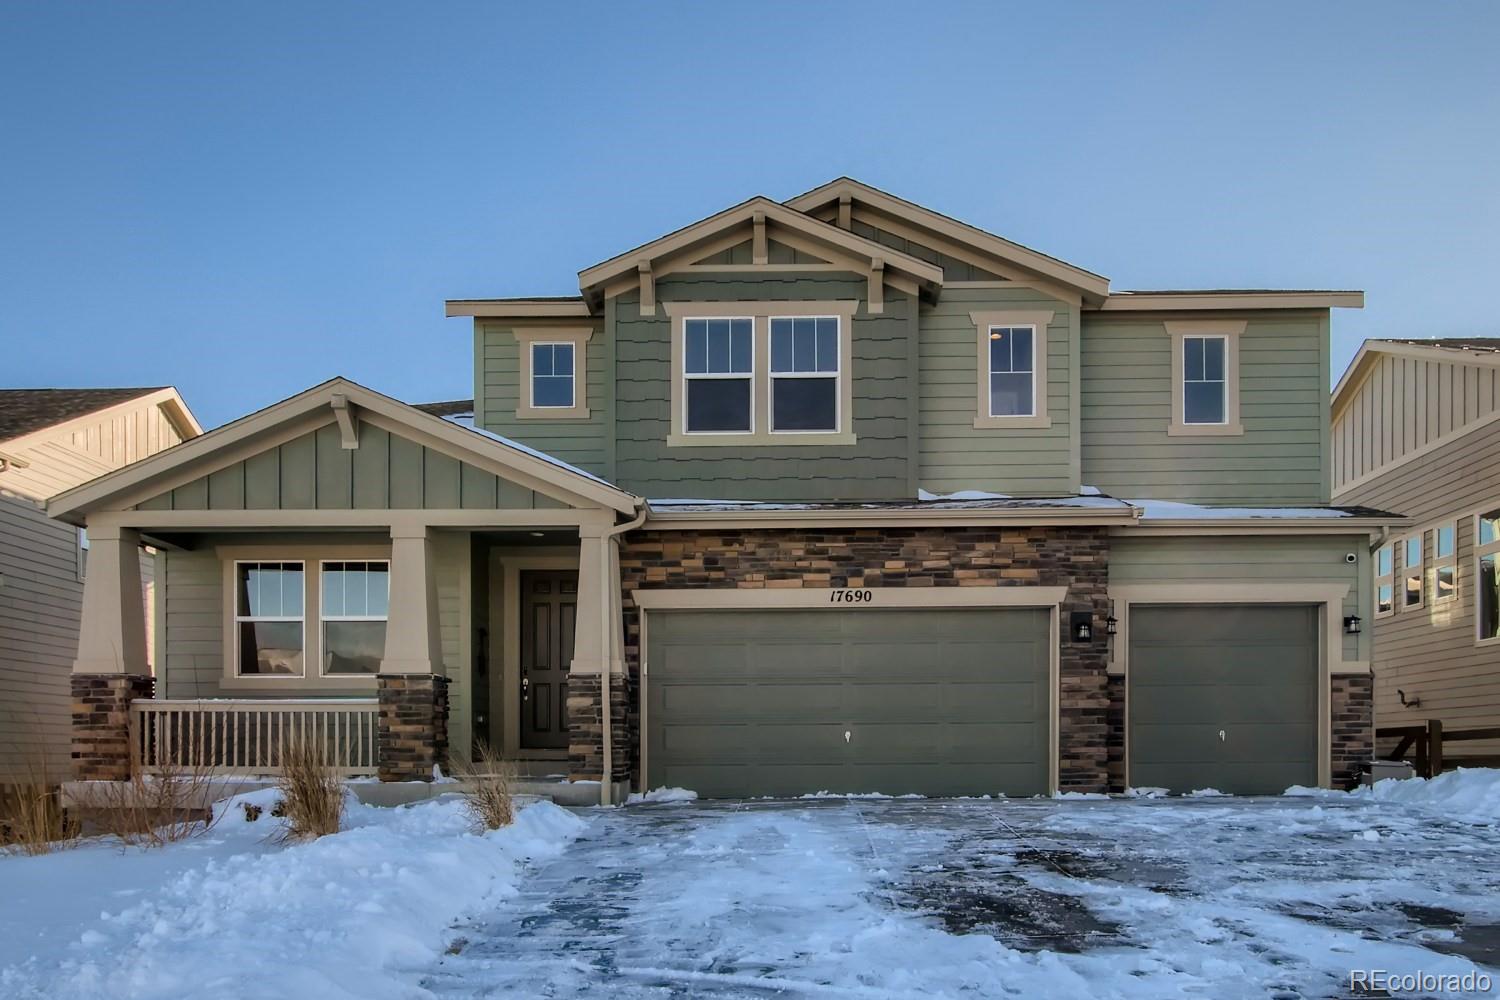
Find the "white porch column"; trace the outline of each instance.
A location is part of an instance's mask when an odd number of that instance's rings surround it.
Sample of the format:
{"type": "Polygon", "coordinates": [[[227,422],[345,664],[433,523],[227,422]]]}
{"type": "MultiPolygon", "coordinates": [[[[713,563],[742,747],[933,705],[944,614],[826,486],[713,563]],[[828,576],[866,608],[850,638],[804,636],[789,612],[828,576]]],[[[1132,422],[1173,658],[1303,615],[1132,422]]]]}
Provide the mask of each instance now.
{"type": "Polygon", "coordinates": [[[608,666],[604,620],[608,603],[606,575],[607,555],[603,536],[604,526],[584,523],[580,528],[579,573],[575,622],[574,657],[570,665],[570,673],[602,677],[608,666]]]}
{"type": "Polygon", "coordinates": [[[139,556],[141,542],[139,531],[102,523],[89,525],[89,552],[84,589],[78,650],[72,673],[148,675],[148,668],[139,556]]]}
{"type": "Polygon", "coordinates": [[[385,654],[379,669],[381,674],[439,674],[443,673],[436,584],[428,525],[400,524],[391,527],[392,548],[389,607],[386,634],[385,654]]]}

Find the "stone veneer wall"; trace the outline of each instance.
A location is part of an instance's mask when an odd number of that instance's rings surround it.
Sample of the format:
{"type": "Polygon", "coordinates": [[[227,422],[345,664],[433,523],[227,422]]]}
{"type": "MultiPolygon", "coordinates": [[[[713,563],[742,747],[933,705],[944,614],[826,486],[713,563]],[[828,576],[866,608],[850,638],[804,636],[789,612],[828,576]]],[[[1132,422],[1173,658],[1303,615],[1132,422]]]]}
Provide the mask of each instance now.
{"type": "Polygon", "coordinates": [[[1335,676],[1331,678],[1330,710],[1331,714],[1331,783],[1334,788],[1350,789],[1359,783],[1363,765],[1373,758],[1375,749],[1374,728],[1374,680],[1372,674],[1335,676]]]}
{"type": "MultiPolygon", "coordinates": [[[[601,780],[604,771],[603,746],[602,686],[598,675],[569,674],[567,700],[570,734],[569,757],[571,780],[601,780]]],[[[611,766],[612,780],[618,782],[629,780],[631,768],[630,686],[624,676],[612,676],[612,716],[611,743],[613,747],[611,766]]]]}
{"type": "Polygon", "coordinates": [[[448,766],[448,679],[442,675],[422,674],[382,674],[377,677],[378,718],[376,755],[379,781],[433,781],[435,765],[448,766]]]}
{"type": "MultiPolygon", "coordinates": [[[[1059,782],[1063,790],[1106,791],[1110,784],[1110,696],[1106,676],[1107,647],[1103,621],[1107,617],[1108,537],[1104,528],[966,527],[948,528],[771,529],[634,532],[624,537],[620,553],[629,683],[628,719],[630,768],[634,771],[639,721],[639,612],[632,597],[638,590],[689,588],[822,588],[1066,586],[1069,592],[1061,608],[1059,782]],[[1088,643],[1073,643],[1069,636],[1071,614],[1083,610],[1093,615],[1094,639],[1088,643]]],[[[598,742],[598,736],[574,732],[574,758],[586,757],[589,741],[598,742]]]]}
{"type": "Polygon", "coordinates": [[[153,698],[155,682],[152,676],[121,674],[72,674],[71,679],[71,754],[75,780],[125,781],[129,779],[134,761],[129,736],[129,711],[131,700],[153,698]]]}

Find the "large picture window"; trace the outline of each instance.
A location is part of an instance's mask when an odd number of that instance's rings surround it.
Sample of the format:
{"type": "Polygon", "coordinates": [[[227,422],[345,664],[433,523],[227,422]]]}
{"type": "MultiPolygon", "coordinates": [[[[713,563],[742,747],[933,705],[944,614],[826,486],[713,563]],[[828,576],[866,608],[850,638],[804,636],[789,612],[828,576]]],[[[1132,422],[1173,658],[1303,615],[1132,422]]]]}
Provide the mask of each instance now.
{"type": "Polygon", "coordinates": [[[321,566],[320,617],[322,628],[321,656],[323,673],[327,675],[356,674],[374,675],[383,659],[389,603],[389,563],[385,561],[324,561],[321,566]]]}
{"type": "Polygon", "coordinates": [[[1500,639],[1500,507],[1477,515],[1475,540],[1476,580],[1477,602],[1476,606],[1477,640],[1483,642],[1500,639]]]}
{"type": "Polygon", "coordinates": [[[753,428],[752,387],[753,377],[753,320],[747,317],[686,319],[683,325],[683,347],[685,391],[684,427],[687,433],[750,433],[753,428]]]}
{"type": "Polygon", "coordinates": [[[839,321],[837,317],[774,317],[770,319],[771,429],[775,432],[830,432],[839,430],[838,396],[840,363],[839,350],[839,321]]]}
{"type": "Polygon", "coordinates": [[[304,563],[279,562],[239,562],[235,564],[235,628],[236,670],[239,676],[304,677],[305,621],[304,563]]]}
{"type": "Polygon", "coordinates": [[[993,417],[1006,416],[1035,416],[1035,329],[1031,327],[990,326],[988,333],[989,353],[989,415],[993,417]]]}

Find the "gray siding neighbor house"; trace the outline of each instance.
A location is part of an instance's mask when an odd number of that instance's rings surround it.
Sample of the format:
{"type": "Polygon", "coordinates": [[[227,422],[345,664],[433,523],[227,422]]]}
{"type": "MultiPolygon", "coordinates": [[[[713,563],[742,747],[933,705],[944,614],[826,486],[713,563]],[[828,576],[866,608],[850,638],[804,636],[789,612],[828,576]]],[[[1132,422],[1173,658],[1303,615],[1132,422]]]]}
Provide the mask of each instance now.
{"type": "Polygon", "coordinates": [[[758,196],[579,271],[577,297],[451,299],[447,314],[473,321],[474,399],[411,407],[339,378],[55,499],[49,513],[108,540],[105,558],[127,562],[141,539],[162,547],[166,578],[156,697],[144,697],[132,645],[134,608],[112,574],[99,585],[74,668],[75,693],[120,710],[74,729],[80,776],[118,778],[127,745],[151,768],[200,751],[179,733],[209,726],[211,765],[236,773],[275,769],[278,741],[310,724],[351,772],[409,781],[486,741],[538,772],[598,781],[606,802],[632,787],[686,785],[709,797],[851,791],[1022,795],[1141,786],[1277,793],[1292,784],[1347,784],[1371,753],[1370,540],[1403,520],[1373,508],[1333,506],[1328,397],[1330,312],[1363,303],[1350,291],[1113,291],[1106,278],[844,177],[784,202],[758,196]]]}

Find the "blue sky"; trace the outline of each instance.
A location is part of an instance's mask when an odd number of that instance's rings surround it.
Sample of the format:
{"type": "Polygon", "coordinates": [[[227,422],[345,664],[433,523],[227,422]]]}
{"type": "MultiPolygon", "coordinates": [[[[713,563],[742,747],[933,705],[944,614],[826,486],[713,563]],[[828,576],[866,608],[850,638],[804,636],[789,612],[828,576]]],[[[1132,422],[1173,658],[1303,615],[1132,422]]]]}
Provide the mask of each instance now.
{"type": "Polygon", "coordinates": [[[1500,252],[1500,4],[866,4],[541,4],[8,4],[0,12],[0,324],[5,385],[178,384],[206,426],[221,423],[339,373],[410,401],[471,395],[470,324],[441,316],[445,297],[577,293],[575,271],[757,193],[784,199],[844,173],[1111,277],[1114,287],[1353,287],[1368,291],[1367,309],[1334,314],[1335,377],[1364,337],[1500,334],[1493,297],[1500,252]]]}

